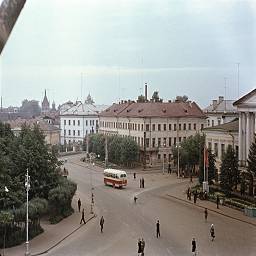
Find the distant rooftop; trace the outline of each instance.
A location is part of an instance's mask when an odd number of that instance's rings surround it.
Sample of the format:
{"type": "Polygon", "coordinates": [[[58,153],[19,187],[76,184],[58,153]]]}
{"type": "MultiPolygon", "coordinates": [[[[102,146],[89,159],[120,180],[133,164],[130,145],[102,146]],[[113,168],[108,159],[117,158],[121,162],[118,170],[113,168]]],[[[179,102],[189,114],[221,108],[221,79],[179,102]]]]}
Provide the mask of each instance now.
{"type": "Polygon", "coordinates": [[[204,128],[203,131],[216,131],[233,132],[239,132],[239,119],[237,118],[236,117],[233,121],[223,124],[215,126],[204,128]]]}
{"type": "Polygon", "coordinates": [[[223,96],[219,96],[219,99],[215,100],[212,101],[212,104],[207,107],[203,110],[206,113],[237,113],[237,108],[232,104],[236,101],[234,100],[225,100],[223,96]]]}

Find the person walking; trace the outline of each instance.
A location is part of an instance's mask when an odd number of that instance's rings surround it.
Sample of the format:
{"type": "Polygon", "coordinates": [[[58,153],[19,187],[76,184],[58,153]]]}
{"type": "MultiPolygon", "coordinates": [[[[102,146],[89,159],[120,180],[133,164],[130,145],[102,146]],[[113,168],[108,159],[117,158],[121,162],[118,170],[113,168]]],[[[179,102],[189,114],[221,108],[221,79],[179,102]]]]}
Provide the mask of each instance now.
{"type": "Polygon", "coordinates": [[[196,241],[194,237],[192,240],[192,255],[196,256],[194,255],[196,255],[196,241]]]}
{"type": "Polygon", "coordinates": [[[136,173],[135,172],[133,173],[134,179],[136,179],[136,173]]]}
{"type": "Polygon", "coordinates": [[[142,176],[142,188],[145,188],[144,183],[144,178],[142,176]]]}
{"type": "Polygon", "coordinates": [[[189,199],[190,190],[190,186],[187,190],[187,199],[189,199]]]}
{"type": "Polygon", "coordinates": [[[103,233],[104,219],[103,215],[100,220],[100,223],[101,233],[103,233]]]}
{"type": "Polygon", "coordinates": [[[138,256],[140,256],[142,252],[142,245],[140,237],[138,240],[138,256]]]}
{"type": "Polygon", "coordinates": [[[215,225],[211,224],[210,233],[212,241],[214,241],[215,237],[215,231],[214,226],[215,225]]]}
{"type": "Polygon", "coordinates": [[[197,191],[195,191],[194,194],[194,204],[196,204],[197,198],[197,191]]]}
{"type": "Polygon", "coordinates": [[[208,215],[208,211],[206,207],[204,211],[205,222],[207,222],[208,215]]]}
{"type": "Polygon", "coordinates": [[[217,195],[216,200],[217,209],[219,209],[219,205],[220,201],[219,195],[217,195]]]}
{"type": "Polygon", "coordinates": [[[159,220],[157,220],[156,227],[156,234],[157,238],[160,237],[160,225],[159,220]]]}
{"type": "Polygon", "coordinates": [[[138,198],[135,196],[134,197],[134,201],[135,205],[138,198]]]}
{"type": "Polygon", "coordinates": [[[79,197],[78,202],[78,209],[80,213],[81,205],[81,201],[79,197]]]}
{"type": "Polygon", "coordinates": [[[85,212],[83,207],[81,219],[80,222],[81,225],[83,221],[84,224],[86,224],[85,219],[84,217],[86,216],[84,216],[85,212]]]}
{"type": "Polygon", "coordinates": [[[143,238],[141,240],[141,256],[144,256],[145,242],[143,238]]]}

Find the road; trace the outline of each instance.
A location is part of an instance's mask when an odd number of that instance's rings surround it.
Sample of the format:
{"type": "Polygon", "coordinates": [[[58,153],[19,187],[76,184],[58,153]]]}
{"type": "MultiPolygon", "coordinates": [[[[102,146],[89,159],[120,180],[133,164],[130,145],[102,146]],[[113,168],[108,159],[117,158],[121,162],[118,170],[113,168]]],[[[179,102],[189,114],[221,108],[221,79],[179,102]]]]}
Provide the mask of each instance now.
{"type": "MultiPolygon", "coordinates": [[[[91,181],[92,181],[94,189],[96,211],[98,216],[95,220],[87,224],[85,228],[81,229],[54,249],[47,254],[53,256],[80,256],[91,255],[95,256],[136,255],[138,238],[143,237],[146,242],[145,255],[150,255],[154,256],[159,255],[163,256],[168,255],[191,255],[191,241],[194,236],[197,242],[199,255],[246,255],[251,256],[255,255],[256,247],[256,227],[213,213],[209,214],[209,222],[205,224],[202,210],[196,207],[170,198],[165,195],[168,193],[173,192],[177,189],[185,186],[184,181],[177,181],[176,177],[154,173],[155,174],[143,174],[145,181],[145,189],[138,188],[138,182],[141,175],[137,175],[137,179],[134,181],[132,175],[128,175],[128,184],[127,188],[121,189],[114,189],[103,184],[103,178],[102,171],[95,167],[91,170],[83,166],[79,160],[79,156],[69,156],[66,165],[69,171],[70,178],[78,184],[78,189],[79,193],[90,197],[91,181]],[[210,223],[214,223],[216,231],[216,239],[213,243],[209,237],[210,223]],[[155,224],[158,219],[160,220],[161,234],[161,238],[157,239],[155,235],[155,224]],[[99,219],[103,215],[105,219],[104,232],[100,234],[99,219]],[[133,199],[135,193],[138,197],[137,204],[134,204],[133,199]]],[[[90,210],[88,205],[85,210],[90,210]]]]}

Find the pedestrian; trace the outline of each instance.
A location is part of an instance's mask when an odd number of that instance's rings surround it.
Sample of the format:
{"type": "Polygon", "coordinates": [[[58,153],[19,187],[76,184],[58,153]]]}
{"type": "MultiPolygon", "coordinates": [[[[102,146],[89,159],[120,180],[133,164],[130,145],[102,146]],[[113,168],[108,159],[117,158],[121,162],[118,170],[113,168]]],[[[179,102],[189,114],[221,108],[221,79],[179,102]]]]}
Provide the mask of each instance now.
{"type": "Polygon", "coordinates": [[[103,229],[104,221],[103,215],[100,220],[100,223],[101,233],[103,233],[103,229]]]}
{"type": "Polygon", "coordinates": [[[171,174],[171,166],[169,162],[168,165],[168,173],[171,174]]]}
{"type": "Polygon", "coordinates": [[[219,195],[217,195],[216,200],[217,209],[219,209],[219,205],[220,201],[219,195]]]}
{"type": "Polygon", "coordinates": [[[182,178],[185,178],[185,174],[183,169],[182,174],[182,178]]]}
{"type": "Polygon", "coordinates": [[[143,238],[141,240],[141,256],[144,256],[145,242],[143,238]]]}
{"type": "Polygon", "coordinates": [[[212,241],[214,241],[215,237],[215,231],[214,226],[215,225],[211,224],[210,233],[212,241]]]}
{"type": "Polygon", "coordinates": [[[135,196],[134,197],[134,201],[135,205],[138,198],[135,196]]]}
{"type": "Polygon", "coordinates": [[[193,179],[192,174],[191,172],[190,178],[190,182],[193,183],[193,179]]]}
{"type": "Polygon", "coordinates": [[[142,176],[142,188],[146,187],[144,185],[144,178],[142,176]]]}
{"type": "Polygon", "coordinates": [[[80,213],[81,205],[81,201],[79,197],[78,202],[78,209],[80,213]]]}
{"type": "Polygon", "coordinates": [[[191,202],[191,191],[189,191],[189,199],[191,202]]]}
{"type": "Polygon", "coordinates": [[[156,234],[157,238],[160,237],[160,225],[159,220],[157,220],[156,227],[156,234]]]}
{"type": "Polygon", "coordinates": [[[134,179],[136,179],[136,173],[134,171],[133,177],[134,175],[134,179]]]}
{"type": "Polygon", "coordinates": [[[140,237],[138,240],[138,256],[140,256],[142,251],[142,245],[140,237]]]}
{"type": "Polygon", "coordinates": [[[197,198],[197,191],[195,191],[194,194],[194,204],[196,204],[197,198]]]}
{"type": "Polygon", "coordinates": [[[189,199],[190,190],[190,186],[187,190],[187,199],[189,199]]]}
{"type": "Polygon", "coordinates": [[[83,207],[81,219],[80,222],[81,225],[83,221],[84,224],[86,224],[84,216],[85,212],[83,207]]]}
{"type": "Polygon", "coordinates": [[[192,255],[196,255],[196,241],[194,237],[192,240],[192,255]]]}
{"type": "Polygon", "coordinates": [[[207,222],[208,215],[208,211],[206,207],[204,211],[205,222],[207,222]]]}

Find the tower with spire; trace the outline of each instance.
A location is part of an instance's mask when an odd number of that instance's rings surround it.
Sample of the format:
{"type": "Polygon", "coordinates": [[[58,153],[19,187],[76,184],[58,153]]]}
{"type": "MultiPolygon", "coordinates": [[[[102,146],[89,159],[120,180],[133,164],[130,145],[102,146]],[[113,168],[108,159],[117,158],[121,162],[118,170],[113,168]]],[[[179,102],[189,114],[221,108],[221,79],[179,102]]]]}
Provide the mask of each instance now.
{"type": "Polygon", "coordinates": [[[50,104],[47,97],[46,93],[46,89],[45,88],[45,93],[44,98],[42,102],[42,114],[44,115],[48,113],[49,113],[50,109],[50,104]]]}

